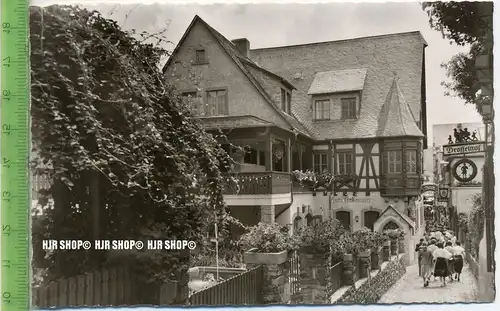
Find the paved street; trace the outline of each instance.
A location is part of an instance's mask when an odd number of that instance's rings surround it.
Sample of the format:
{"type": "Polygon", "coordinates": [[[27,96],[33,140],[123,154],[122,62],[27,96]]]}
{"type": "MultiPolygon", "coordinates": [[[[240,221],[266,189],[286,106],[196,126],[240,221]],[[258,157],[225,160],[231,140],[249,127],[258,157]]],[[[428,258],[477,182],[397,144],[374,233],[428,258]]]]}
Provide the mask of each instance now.
{"type": "Polygon", "coordinates": [[[460,282],[455,281],[446,283],[448,284],[442,288],[439,280],[431,281],[429,287],[424,288],[422,280],[418,275],[418,265],[408,266],[406,274],[379,300],[379,303],[446,303],[469,302],[473,302],[477,301],[477,284],[467,265],[464,267],[460,282]]]}

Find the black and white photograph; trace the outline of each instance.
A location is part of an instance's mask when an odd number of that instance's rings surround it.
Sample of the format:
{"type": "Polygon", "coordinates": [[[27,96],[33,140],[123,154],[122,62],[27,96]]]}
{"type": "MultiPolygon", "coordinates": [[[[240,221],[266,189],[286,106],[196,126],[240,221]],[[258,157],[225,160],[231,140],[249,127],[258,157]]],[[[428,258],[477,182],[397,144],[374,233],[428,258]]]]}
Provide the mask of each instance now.
{"type": "Polygon", "coordinates": [[[32,308],[233,306],[491,303],[495,300],[493,37],[493,2],[380,2],[264,3],[211,2],[104,3],[34,0],[29,8],[31,108],[31,298],[32,308]]]}

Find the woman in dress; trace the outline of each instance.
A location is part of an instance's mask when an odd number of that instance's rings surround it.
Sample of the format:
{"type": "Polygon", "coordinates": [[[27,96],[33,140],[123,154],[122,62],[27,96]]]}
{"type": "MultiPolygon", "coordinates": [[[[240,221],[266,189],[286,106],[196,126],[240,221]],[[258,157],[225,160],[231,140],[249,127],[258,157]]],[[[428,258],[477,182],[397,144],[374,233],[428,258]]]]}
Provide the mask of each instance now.
{"type": "Polygon", "coordinates": [[[455,279],[460,282],[460,275],[462,271],[463,267],[463,263],[465,255],[465,250],[461,245],[461,244],[458,240],[453,248],[454,262],[455,279]]]}
{"type": "Polygon", "coordinates": [[[420,260],[421,274],[424,284],[423,286],[426,287],[429,285],[430,278],[432,274],[433,264],[433,255],[432,253],[427,246],[427,242],[423,242],[421,245],[419,254],[421,258],[420,260]]]}
{"type": "Polygon", "coordinates": [[[438,249],[436,249],[433,253],[433,255],[435,263],[434,274],[435,277],[439,277],[442,283],[442,286],[446,286],[446,277],[449,276],[449,272],[448,263],[449,260],[452,256],[453,255],[446,250],[445,250],[443,245],[442,243],[438,243],[437,245],[438,249]]]}
{"type": "Polygon", "coordinates": [[[453,280],[453,276],[455,275],[454,264],[454,258],[453,256],[454,252],[453,248],[452,243],[453,242],[449,241],[445,243],[447,244],[446,245],[444,249],[449,252],[452,256],[448,261],[448,271],[450,279],[450,282],[454,281],[453,280]]]}

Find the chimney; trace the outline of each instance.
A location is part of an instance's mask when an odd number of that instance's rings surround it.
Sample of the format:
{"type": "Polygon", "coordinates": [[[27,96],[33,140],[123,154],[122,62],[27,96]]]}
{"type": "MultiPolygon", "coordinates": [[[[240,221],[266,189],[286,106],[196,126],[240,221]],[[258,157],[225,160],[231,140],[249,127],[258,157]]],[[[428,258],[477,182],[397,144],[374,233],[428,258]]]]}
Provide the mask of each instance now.
{"type": "Polygon", "coordinates": [[[249,57],[250,49],[250,42],[245,38],[241,38],[239,39],[235,39],[231,41],[244,56],[249,57]]]}

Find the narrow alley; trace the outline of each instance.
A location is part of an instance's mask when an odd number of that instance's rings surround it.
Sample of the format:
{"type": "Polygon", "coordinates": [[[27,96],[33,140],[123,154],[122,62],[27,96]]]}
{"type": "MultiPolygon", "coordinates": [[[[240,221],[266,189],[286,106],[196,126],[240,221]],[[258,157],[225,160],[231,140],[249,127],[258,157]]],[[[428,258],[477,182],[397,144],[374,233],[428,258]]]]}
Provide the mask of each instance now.
{"type": "Polygon", "coordinates": [[[429,287],[424,288],[422,279],[418,275],[418,265],[408,266],[404,276],[385,294],[381,298],[378,303],[383,303],[387,304],[394,303],[446,303],[469,302],[477,302],[477,284],[467,264],[464,267],[460,282],[455,281],[446,283],[448,284],[442,288],[439,280],[431,281],[429,287]]]}

